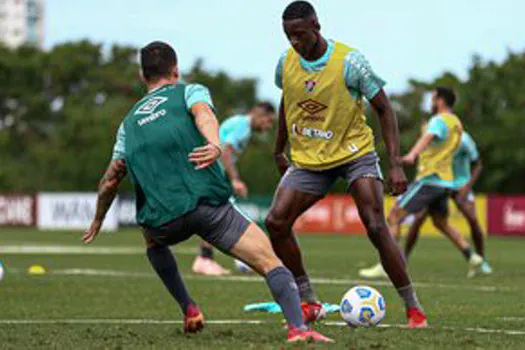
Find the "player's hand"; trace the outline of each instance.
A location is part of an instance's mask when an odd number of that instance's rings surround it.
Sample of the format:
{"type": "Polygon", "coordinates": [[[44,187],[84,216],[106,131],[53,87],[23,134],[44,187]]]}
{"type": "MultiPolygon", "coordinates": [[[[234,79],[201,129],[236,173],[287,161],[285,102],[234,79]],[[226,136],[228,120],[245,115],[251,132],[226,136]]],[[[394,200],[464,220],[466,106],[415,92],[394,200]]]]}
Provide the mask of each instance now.
{"type": "Polygon", "coordinates": [[[280,154],[274,155],[274,159],[276,163],[278,169],[281,176],[283,176],[287,170],[289,166],[289,162],[287,157],[283,154],[282,153],[280,154]]]}
{"type": "Polygon", "coordinates": [[[400,164],[405,165],[413,166],[415,164],[416,160],[417,157],[411,154],[408,154],[404,156],[399,158],[399,160],[400,164]]]}
{"type": "Polygon", "coordinates": [[[407,187],[408,182],[402,166],[400,165],[394,165],[389,169],[388,184],[389,189],[391,194],[395,196],[399,195],[405,192],[407,187]]]}
{"type": "Polygon", "coordinates": [[[82,241],[86,243],[90,243],[95,240],[99,233],[102,225],[102,222],[94,219],[89,228],[84,234],[82,237],[82,241]]]}
{"type": "Polygon", "coordinates": [[[232,179],[232,185],[234,193],[238,196],[242,198],[246,198],[248,195],[248,189],[245,183],[242,181],[238,179],[234,179],[233,181],[232,179]]]}
{"type": "Polygon", "coordinates": [[[198,147],[193,150],[189,155],[189,160],[196,165],[195,169],[199,170],[207,167],[211,165],[220,157],[222,153],[222,148],[219,146],[211,143],[204,146],[198,147]]]}

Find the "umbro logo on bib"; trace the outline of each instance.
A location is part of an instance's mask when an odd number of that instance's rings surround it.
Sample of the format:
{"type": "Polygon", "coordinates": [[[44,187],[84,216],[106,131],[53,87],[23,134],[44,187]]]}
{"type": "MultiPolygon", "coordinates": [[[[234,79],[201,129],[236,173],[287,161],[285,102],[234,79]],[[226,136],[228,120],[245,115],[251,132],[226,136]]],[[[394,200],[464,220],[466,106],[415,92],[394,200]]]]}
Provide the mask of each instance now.
{"type": "Polygon", "coordinates": [[[153,97],[149,99],[142,105],[136,110],[135,114],[150,114],[155,111],[156,108],[160,105],[168,100],[168,98],[159,96],[157,97],[153,97]]]}

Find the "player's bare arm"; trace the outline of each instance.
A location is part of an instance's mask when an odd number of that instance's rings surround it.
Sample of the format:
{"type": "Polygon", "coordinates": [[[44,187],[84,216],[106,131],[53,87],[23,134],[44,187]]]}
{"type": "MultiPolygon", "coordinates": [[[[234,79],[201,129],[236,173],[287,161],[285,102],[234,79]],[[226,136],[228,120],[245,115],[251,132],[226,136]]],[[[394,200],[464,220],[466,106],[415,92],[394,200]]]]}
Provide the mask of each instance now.
{"type": "Polygon", "coordinates": [[[402,193],[406,190],[407,184],[407,179],[399,159],[400,153],[400,143],[397,119],[388,98],[382,89],[370,102],[374,109],[378,115],[381,124],[383,137],[389,158],[390,170],[389,168],[388,183],[391,191],[394,196],[402,193]]]}
{"type": "Polygon", "coordinates": [[[221,158],[222,163],[231,182],[234,192],[241,197],[247,197],[248,193],[248,189],[245,183],[243,182],[237,169],[234,160],[235,150],[231,144],[227,144],[223,146],[223,152],[221,158]]]}
{"type": "Polygon", "coordinates": [[[284,100],[285,99],[281,98],[278,115],[277,135],[275,143],[274,152],[274,159],[281,175],[284,175],[289,165],[288,159],[285,153],[285,149],[287,145],[288,141],[288,136],[285,116],[284,107],[284,100]]]}
{"type": "Polygon", "coordinates": [[[222,150],[219,139],[219,123],[212,109],[207,103],[199,102],[191,107],[191,112],[195,118],[195,124],[200,132],[208,142],[208,144],[194,149],[192,153],[189,154],[189,160],[196,165],[196,169],[203,169],[214,163],[222,154],[222,150]]]}
{"type": "Polygon", "coordinates": [[[422,152],[426,150],[426,149],[434,139],[435,135],[430,133],[426,133],[421,136],[413,147],[408,154],[401,158],[401,163],[407,165],[414,165],[418,157],[422,152]]]}
{"type": "Polygon", "coordinates": [[[99,183],[96,210],[95,216],[89,228],[85,233],[81,239],[86,243],[90,243],[95,239],[100,231],[103,221],[117,194],[119,184],[125,176],[127,172],[126,164],[124,160],[113,160],[109,165],[104,175],[99,183]]]}

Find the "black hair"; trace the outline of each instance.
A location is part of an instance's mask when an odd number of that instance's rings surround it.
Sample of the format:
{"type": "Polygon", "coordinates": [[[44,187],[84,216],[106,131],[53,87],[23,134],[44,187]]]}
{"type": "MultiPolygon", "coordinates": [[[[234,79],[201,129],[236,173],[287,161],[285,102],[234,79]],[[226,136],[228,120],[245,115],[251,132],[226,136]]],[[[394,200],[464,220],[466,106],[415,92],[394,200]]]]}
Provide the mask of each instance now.
{"type": "Polygon", "coordinates": [[[177,64],[177,56],[175,51],[169,44],[159,41],[153,41],[140,50],[140,61],[144,79],[149,82],[153,82],[159,79],[169,76],[173,69],[177,64]]]}
{"type": "Polygon", "coordinates": [[[455,104],[456,100],[456,95],[452,88],[444,87],[440,86],[433,89],[436,93],[437,97],[441,98],[445,101],[446,105],[450,108],[453,108],[455,104]]]}
{"type": "Polygon", "coordinates": [[[275,114],[275,110],[276,112],[274,105],[270,102],[266,101],[262,101],[257,103],[252,107],[255,108],[259,108],[263,109],[266,114],[275,114]]]}
{"type": "Polygon", "coordinates": [[[294,1],[287,6],[284,11],[282,15],[282,20],[286,21],[287,20],[304,19],[316,14],[314,7],[310,3],[306,1],[294,1]]]}

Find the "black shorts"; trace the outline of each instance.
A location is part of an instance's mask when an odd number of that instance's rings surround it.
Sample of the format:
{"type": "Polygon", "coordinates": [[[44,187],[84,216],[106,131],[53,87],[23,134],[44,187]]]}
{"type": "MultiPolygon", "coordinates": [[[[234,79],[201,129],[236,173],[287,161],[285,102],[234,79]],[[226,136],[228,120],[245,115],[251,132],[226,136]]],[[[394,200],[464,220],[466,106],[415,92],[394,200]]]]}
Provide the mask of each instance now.
{"type": "Polygon", "coordinates": [[[225,252],[229,252],[246,231],[251,222],[240,210],[231,203],[228,203],[220,206],[199,205],[196,209],[158,228],[143,227],[143,233],[147,243],[148,247],[155,246],[165,246],[177,244],[188,239],[193,235],[196,234],[215,247],[225,252]]]}
{"type": "Polygon", "coordinates": [[[416,181],[410,185],[406,192],[398,199],[397,204],[407,212],[411,214],[414,214],[426,209],[431,213],[436,213],[444,215],[448,214],[448,203],[449,192],[447,188],[420,183],[416,181]]]}

